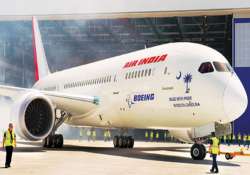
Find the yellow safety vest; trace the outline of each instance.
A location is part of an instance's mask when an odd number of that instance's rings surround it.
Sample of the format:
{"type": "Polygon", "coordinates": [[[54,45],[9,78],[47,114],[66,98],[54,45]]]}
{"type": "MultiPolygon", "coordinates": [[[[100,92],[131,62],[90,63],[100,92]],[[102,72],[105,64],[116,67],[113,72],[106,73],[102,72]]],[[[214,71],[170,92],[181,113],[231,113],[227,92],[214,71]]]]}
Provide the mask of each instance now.
{"type": "Polygon", "coordinates": [[[148,132],[145,132],[145,138],[148,138],[148,132]]]}
{"type": "Polygon", "coordinates": [[[7,130],[7,132],[6,130],[4,134],[5,140],[4,144],[5,148],[7,146],[13,146],[14,148],[15,144],[15,138],[16,136],[13,130],[12,129],[12,134],[9,132],[9,130],[7,130]],[[12,135],[12,137],[10,136],[12,135]]]}
{"type": "Polygon", "coordinates": [[[247,140],[247,136],[245,134],[243,137],[243,141],[246,141],[247,140]]]}
{"type": "Polygon", "coordinates": [[[250,135],[248,135],[248,139],[246,140],[250,141],[250,135]]]}
{"type": "Polygon", "coordinates": [[[212,140],[211,151],[212,154],[219,154],[219,139],[215,138],[217,137],[212,137],[211,140],[212,140]]]}
{"type": "Polygon", "coordinates": [[[159,133],[156,133],[156,137],[158,140],[159,136],[159,133]]]}
{"type": "Polygon", "coordinates": [[[223,137],[224,142],[225,140],[226,142],[227,137],[225,134],[223,137]]]}

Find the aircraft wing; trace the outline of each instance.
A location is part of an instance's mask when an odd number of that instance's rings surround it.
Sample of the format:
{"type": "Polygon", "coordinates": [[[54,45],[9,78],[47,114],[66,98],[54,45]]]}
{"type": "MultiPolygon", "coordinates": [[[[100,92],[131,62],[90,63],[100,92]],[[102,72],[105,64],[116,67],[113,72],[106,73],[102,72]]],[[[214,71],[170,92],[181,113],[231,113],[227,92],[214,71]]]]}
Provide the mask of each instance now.
{"type": "Polygon", "coordinates": [[[65,111],[72,114],[73,116],[75,115],[79,115],[84,114],[93,110],[98,106],[99,102],[99,101],[98,97],[94,96],[89,96],[77,95],[65,93],[54,91],[42,91],[34,89],[22,88],[10,86],[0,85],[0,96],[8,97],[12,99],[12,102],[16,100],[26,93],[38,93],[42,94],[51,100],[51,101],[56,107],[57,108],[65,111]]]}

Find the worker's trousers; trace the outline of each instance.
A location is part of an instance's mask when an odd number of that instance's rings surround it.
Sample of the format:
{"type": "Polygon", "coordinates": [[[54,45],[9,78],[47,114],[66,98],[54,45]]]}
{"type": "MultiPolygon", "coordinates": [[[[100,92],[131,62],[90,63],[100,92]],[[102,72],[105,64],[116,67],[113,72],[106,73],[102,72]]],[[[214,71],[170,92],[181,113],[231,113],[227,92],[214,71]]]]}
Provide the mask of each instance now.
{"type": "Polygon", "coordinates": [[[216,161],[217,157],[217,154],[212,154],[213,164],[212,165],[212,169],[210,169],[214,172],[218,172],[217,159],[216,161]]]}
{"type": "Polygon", "coordinates": [[[7,146],[5,147],[6,151],[6,157],[5,166],[10,166],[12,157],[13,147],[14,146],[7,146]]]}

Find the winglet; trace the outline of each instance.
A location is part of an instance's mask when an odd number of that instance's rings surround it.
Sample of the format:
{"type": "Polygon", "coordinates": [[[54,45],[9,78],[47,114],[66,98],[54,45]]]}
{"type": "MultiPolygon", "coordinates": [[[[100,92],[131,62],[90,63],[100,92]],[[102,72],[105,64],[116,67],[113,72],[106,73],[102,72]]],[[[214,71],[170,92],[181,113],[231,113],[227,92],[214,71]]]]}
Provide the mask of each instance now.
{"type": "Polygon", "coordinates": [[[50,72],[47,61],[44,49],[40,32],[39,28],[38,23],[35,17],[32,17],[32,40],[33,52],[35,71],[35,80],[37,81],[42,78],[50,74],[50,72]]]}

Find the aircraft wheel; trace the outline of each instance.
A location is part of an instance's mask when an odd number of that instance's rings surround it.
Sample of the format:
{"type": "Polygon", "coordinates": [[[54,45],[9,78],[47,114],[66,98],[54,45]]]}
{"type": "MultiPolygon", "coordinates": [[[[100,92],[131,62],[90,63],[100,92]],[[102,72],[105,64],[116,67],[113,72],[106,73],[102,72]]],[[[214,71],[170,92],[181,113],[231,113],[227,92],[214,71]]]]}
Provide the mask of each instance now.
{"type": "Polygon", "coordinates": [[[119,148],[123,148],[123,147],[124,143],[123,145],[124,140],[122,136],[120,136],[118,140],[118,146],[119,148]]]}
{"type": "Polygon", "coordinates": [[[193,160],[204,160],[204,159],[206,155],[206,150],[204,146],[205,145],[199,144],[194,144],[191,148],[191,156],[193,160]]]}
{"type": "Polygon", "coordinates": [[[114,136],[113,140],[113,144],[115,148],[119,147],[119,142],[118,144],[119,140],[119,137],[118,136],[114,136]]]}
{"type": "Polygon", "coordinates": [[[134,139],[132,137],[128,137],[128,148],[133,148],[134,144],[134,139]]]}

